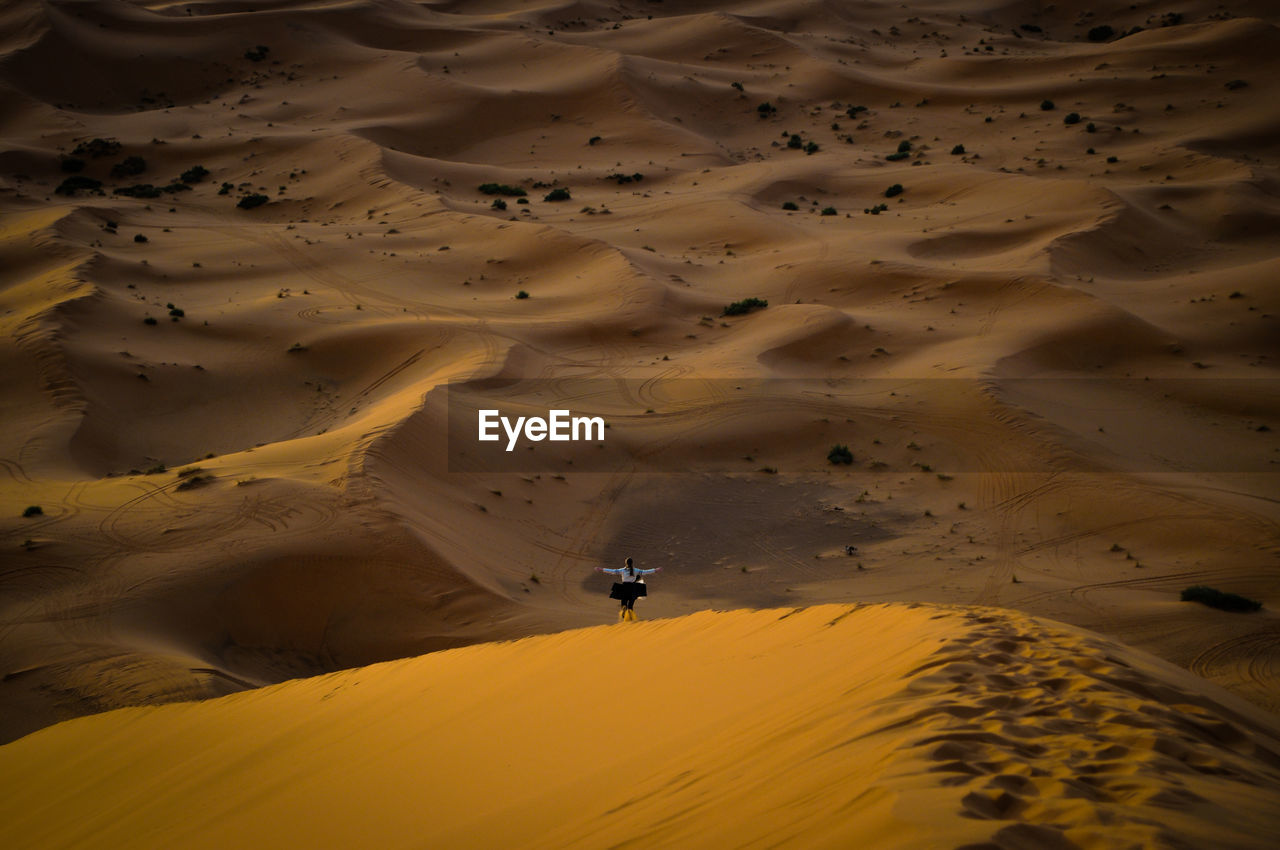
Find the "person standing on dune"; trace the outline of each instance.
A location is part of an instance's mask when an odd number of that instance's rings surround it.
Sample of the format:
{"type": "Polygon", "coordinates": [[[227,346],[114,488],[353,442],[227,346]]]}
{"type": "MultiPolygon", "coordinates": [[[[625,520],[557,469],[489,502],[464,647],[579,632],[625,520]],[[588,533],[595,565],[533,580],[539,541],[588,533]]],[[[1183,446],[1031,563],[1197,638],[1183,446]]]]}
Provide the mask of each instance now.
{"type": "Polygon", "coordinates": [[[627,557],[623,567],[614,569],[595,567],[596,571],[619,576],[619,580],[613,584],[609,598],[620,600],[619,619],[635,621],[634,603],[637,598],[647,595],[647,589],[642,576],[652,574],[662,569],[661,567],[647,570],[637,569],[633,564],[632,558],[627,557]]]}

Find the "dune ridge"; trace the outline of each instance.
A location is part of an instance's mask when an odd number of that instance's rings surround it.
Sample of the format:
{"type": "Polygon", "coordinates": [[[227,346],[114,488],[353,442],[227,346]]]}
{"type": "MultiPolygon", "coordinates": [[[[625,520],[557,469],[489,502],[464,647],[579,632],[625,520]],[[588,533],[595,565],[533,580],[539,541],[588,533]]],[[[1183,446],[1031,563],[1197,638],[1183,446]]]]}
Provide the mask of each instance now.
{"type": "Polygon", "coordinates": [[[1081,630],[998,609],[910,604],[879,604],[697,614],[481,645],[285,683],[202,703],[128,709],[71,721],[0,747],[0,834],[9,846],[210,847],[279,841],[325,847],[373,843],[383,847],[827,846],[1015,848],[1215,846],[1267,847],[1280,814],[1280,728],[1271,716],[1165,662],[1081,630]]]}

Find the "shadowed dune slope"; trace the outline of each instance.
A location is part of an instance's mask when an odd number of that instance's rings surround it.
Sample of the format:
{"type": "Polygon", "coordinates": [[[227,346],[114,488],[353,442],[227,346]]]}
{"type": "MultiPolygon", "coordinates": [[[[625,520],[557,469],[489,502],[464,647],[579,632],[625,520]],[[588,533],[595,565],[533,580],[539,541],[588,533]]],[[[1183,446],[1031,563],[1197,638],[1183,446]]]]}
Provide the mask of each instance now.
{"type": "Polygon", "coordinates": [[[0,748],[0,838],[7,846],[139,848],[271,845],[414,847],[850,847],[902,848],[1269,847],[1280,819],[1280,727],[1264,713],[1175,667],[1087,632],[995,609],[884,604],[699,614],[476,646],[286,683],[199,704],[127,709],[61,724],[0,748]]]}

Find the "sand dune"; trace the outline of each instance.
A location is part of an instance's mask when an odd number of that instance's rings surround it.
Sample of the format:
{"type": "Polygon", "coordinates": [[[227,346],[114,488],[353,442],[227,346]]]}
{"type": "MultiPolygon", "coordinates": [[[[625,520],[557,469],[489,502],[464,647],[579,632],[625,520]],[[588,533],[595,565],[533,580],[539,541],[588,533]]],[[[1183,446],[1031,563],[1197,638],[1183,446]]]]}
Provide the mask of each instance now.
{"type": "MultiPolygon", "coordinates": [[[[213,696],[436,650],[600,624],[613,615],[595,566],[632,555],[664,570],[644,613],[669,618],[712,609],[896,601],[1003,606],[1089,628],[1207,677],[1267,711],[1280,708],[1277,335],[1276,22],[1274,4],[1069,4],[982,2],[900,6],[814,2],[266,2],[10,4],[0,11],[0,730],[4,741],[84,713],[213,696]],[[465,406],[497,388],[525,405],[608,406],[617,464],[553,455],[508,472],[450,444],[465,406]],[[1234,615],[1177,600],[1194,583],[1259,599],[1262,612],[1234,615]],[[744,316],[721,315],[727,305],[751,297],[769,304],[744,316]],[[523,198],[480,192],[488,182],[523,190],[523,198]],[[827,462],[833,445],[849,447],[852,465],[827,462]]],[[[982,817],[1034,810],[1086,847],[1103,798],[1054,814],[1079,787],[1068,753],[1054,750],[1041,804],[1014,778],[969,807],[982,817]]],[[[122,718],[206,717],[232,706],[310,712],[313,682],[202,706],[126,714],[56,729],[21,746],[82,734],[109,742],[122,718]]],[[[988,822],[954,820],[940,841],[1014,846],[1044,838],[1027,825],[992,840],[988,822]]],[[[925,793],[938,777],[919,760],[875,774],[925,793]]],[[[819,740],[796,733],[751,771],[792,764],[819,740]]],[[[545,840],[593,842],[605,823],[585,814],[545,840]]],[[[868,790],[868,818],[898,830],[902,803],[868,790]]],[[[807,834],[841,837],[818,785],[807,834]]],[[[698,627],[648,624],[635,634],[680,634],[705,657],[698,627]]],[[[787,709],[801,719],[833,692],[798,689],[787,709]]],[[[1193,836],[1214,816],[1193,805],[1197,823],[1136,813],[1193,836]]],[[[1181,793],[1144,778],[1138,811],[1181,793]]],[[[635,767],[646,795],[674,776],[635,767]]],[[[736,763],[708,750],[698,757],[726,777],[736,763]]],[[[1138,842],[1155,842],[1155,826],[1126,822],[1138,842]]],[[[1075,656],[1036,660],[1042,679],[1075,656]]],[[[649,726],[676,753],[681,730],[649,726]]],[[[392,736],[368,744],[390,753],[410,741],[392,736]]],[[[917,683],[905,665],[885,681],[917,683]]]]}
{"type": "Polygon", "coordinates": [[[0,835],[9,846],[153,847],[277,843],[319,846],[596,847],[633,845],[695,847],[1269,847],[1280,810],[1280,729],[1273,717],[1176,667],[1086,632],[992,609],[899,604],[696,614],[676,619],[601,627],[455,650],[277,685],[204,703],[128,709],[58,725],[0,749],[0,835]]]}

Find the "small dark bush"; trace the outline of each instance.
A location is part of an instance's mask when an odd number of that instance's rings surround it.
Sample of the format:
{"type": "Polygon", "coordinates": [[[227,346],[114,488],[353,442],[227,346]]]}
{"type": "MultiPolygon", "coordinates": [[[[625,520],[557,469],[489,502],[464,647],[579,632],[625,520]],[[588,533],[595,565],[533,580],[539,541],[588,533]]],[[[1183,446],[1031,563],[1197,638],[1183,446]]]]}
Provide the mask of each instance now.
{"type": "Polygon", "coordinates": [[[145,325],[153,325],[153,326],[158,324],[158,320],[153,317],[147,317],[143,319],[145,325]]]}
{"type": "Polygon", "coordinates": [[[88,156],[95,158],[113,155],[119,152],[121,148],[120,143],[112,138],[105,139],[101,138],[96,138],[92,140],[78,145],[73,151],[74,156],[88,156]]]}
{"type": "Polygon", "coordinates": [[[1035,33],[1039,33],[1044,32],[1040,26],[1032,24],[1021,24],[1019,28],[1024,31],[1029,32],[1035,33]]]}
{"type": "Polygon", "coordinates": [[[889,198],[894,197],[903,193],[904,189],[901,184],[893,184],[885,190],[884,197],[889,198]]]}
{"type": "Polygon", "coordinates": [[[886,155],[886,160],[891,161],[900,161],[909,158],[910,154],[909,152],[903,152],[896,152],[886,155]]]}
{"type": "Polygon", "coordinates": [[[515,295],[516,299],[522,300],[530,297],[528,292],[521,290],[515,295]]]}
{"type": "Polygon", "coordinates": [[[544,201],[549,202],[555,202],[571,200],[571,195],[568,189],[561,188],[555,188],[544,197],[544,201]]]}
{"type": "Polygon", "coordinates": [[[1054,102],[1048,99],[1046,99],[1041,102],[1040,107],[1041,111],[1050,111],[1055,109],[1055,105],[1054,102]]]}
{"type": "Polygon", "coordinates": [[[888,211],[888,204],[881,203],[869,208],[864,209],[864,214],[878,215],[883,211],[888,211]]]}
{"type": "Polygon", "coordinates": [[[803,139],[797,134],[792,134],[788,140],[787,147],[791,149],[801,149],[803,146],[803,139]]]}
{"type": "Polygon", "coordinates": [[[733,81],[730,86],[741,92],[745,90],[742,83],[737,81],[733,81]]]}
{"type": "Polygon", "coordinates": [[[768,304],[767,300],[750,297],[725,306],[722,312],[721,316],[733,316],[746,314],[754,310],[766,308],[768,304]]]}
{"type": "Polygon", "coordinates": [[[776,113],[777,109],[771,103],[766,101],[758,105],[757,110],[758,114],[761,119],[767,118],[776,113]]]}
{"type": "Polygon", "coordinates": [[[252,61],[257,62],[265,60],[270,49],[267,46],[259,45],[254,48],[246,50],[244,57],[252,61]]]}
{"type": "Polygon", "coordinates": [[[527,205],[529,202],[526,197],[519,197],[516,202],[521,205],[527,205]]]}
{"type": "Polygon", "coordinates": [[[854,459],[852,453],[848,447],[841,444],[837,444],[832,447],[827,456],[828,461],[833,465],[846,464],[852,464],[854,459]]]}
{"type": "Polygon", "coordinates": [[[616,173],[608,175],[604,178],[614,180],[617,184],[622,185],[634,182],[640,182],[644,179],[644,175],[640,173],[634,173],[629,175],[620,173],[616,173]]]}
{"type": "Polygon", "coordinates": [[[1087,38],[1093,42],[1100,42],[1105,41],[1113,37],[1115,30],[1109,25],[1103,24],[1091,28],[1088,32],[1087,38]]]}
{"type": "Polygon", "coordinates": [[[210,173],[208,169],[200,165],[196,165],[182,173],[180,177],[181,182],[186,183],[196,183],[201,181],[210,173]]]}
{"type": "Polygon", "coordinates": [[[149,184],[135,184],[131,186],[119,187],[113,190],[113,194],[144,199],[157,198],[161,196],[161,190],[149,184]]]}
{"type": "Polygon", "coordinates": [[[1234,91],[1245,87],[1249,84],[1241,79],[1233,79],[1225,84],[1226,89],[1234,91]]]}
{"type": "Polygon", "coordinates": [[[1114,156],[1107,156],[1106,163],[1113,164],[1118,162],[1118,157],[1114,156]]]}
{"type": "Polygon", "coordinates": [[[493,209],[502,211],[507,209],[507,205],[506,201],[500,198],[495,198],[492,203],[491,206],[493,209]]]}
{"type": "Polygon", "coordinates": [[[175,182],[159,188],[163,192],[171,194],[184,191],[191,191],[191,186],[180,182],[175,182]]]}
{"type": "Polygon", "coordinates": [[[1221,610],[1233,612],[1254,612],[1260,610],[1262,606],[1260,602],[1232,593],[1223,592],[1210,587],[1197,585],[1184,589],[1181,594],[1181,601],[1194,601],[1221,610]]]}
{"type": "Polygon", "coordinates": [[[899,143],[897,150],[899,152],[904,152],[912,150],[912,144],[909,140],[904,140],[899,143]]]}
{"type": "Polygon", "coordinates": [[[148,237],[142,234],[137,234],[133,237],[133,241],[140,244],[148,242],[148,237]]]}
{"type": "Polygon", "coordinates": [[[1081,116],[1077,112],[1072,112],[1064,116],[1064,124],[1068,125],[1072,125],[1077,123],[1081,120],[1081,116]]]}
{"type": "Polygon", "coordinates": [[[487,183],[479,185],[478,189],[481,193],[491,195],[501,195],[511,197],[521,197],[527,194],[524,189],[496,183],[487,183]]]}
{"type": "Polygon", "coordinates": [[[43,515],[43,511],[41,507],[37,505],[31,505],[25,509],[22,515],[25,518],[43,515]]]}
{"type": "Polygon", "coordinates": [[[234,187],[232,183],[227,182],[223,182],[218,192],[219,195],[225,195],[229,193],[234,187]]]}
{"type": "Polygon", "coordinates": [[[64,155],[59,158],[60,170],[65,173],[77,173],[83,170],[86,164],[84,160],[78,157],[64,155]]]}
{"type": "Polygon", "coordinates": [[[805,144],[804,150],[807,155],[811,155],[815,153],[820,149],[818,143],[810,141],[805,144]]]}
{"type": "Polygon", "coordinates": [[[185,311],[181,308],[174,307],[169,310],[169,316],[177,318],[181,318],[185,316],[185,311]]]}
{"type": "Polygon", "coordinates": [[[850,106],[846,111],[846,115],[851,119],[856,118],[859,112],[867,111],[867,107],[858,105],[854,106],[850,106]]]}
{"type": "Polygon", "coordinates": [[[1091,122],[1086,125],[1086,132],[1095,133],[1097,129],[1096,125],[1091,122]]]}
{"type": "Polygon", "coordinates": [[[838,211],[833,207],[829,206],[822,209],[820,214],[823,216],[834,216],[838,215],[838,211]]]}
{"type": "Polygon", "coordinates": [[[963,144],[957,144],[951,149],[950,154],[953,155],[962,155],[966,153],[965,148],[963,144]]]}
{"type": "Polygon", "coordinates": [[[258,193],[254,193],[242,197],[237,204],[237,208],[252,209],[270,202],[268,196],[258,193]]]}
{"type": "Polygon", "coordinates": [[[92,178],[76,175],[65,179],[54,190],[56,194],[62,195],[73,196],[80,190],[93,191],[99,190],[102,185],[101,181],[92,178]]]}
{"type": "Polygon", "coordinates": [[[791,201],[783,202],[781,209],[789,211],[794,211],[798,210],[798,205],[791,201]]]}
{"type": "Polygon", "coordinates": [[[589,138],[588,143],[589,146],[593,146],[602,141],[602,137],[597,135],[589,138]]]}
{"type": "Polygon", "coordinates": [[[137,156],[129,156],[120,162],[112,166],[110,173],[112,177],[117,178],[133,176],[143,173],[146,169],[146,164],[144,158],[137,156]]]}

